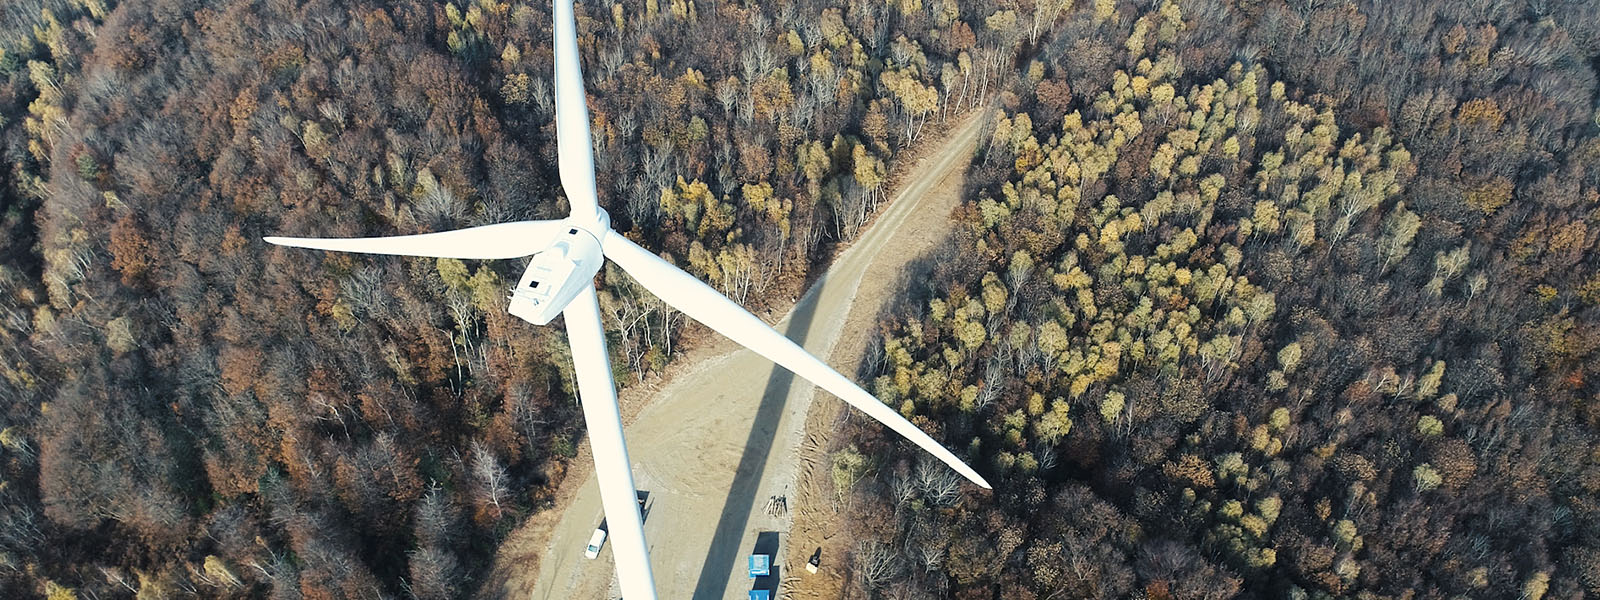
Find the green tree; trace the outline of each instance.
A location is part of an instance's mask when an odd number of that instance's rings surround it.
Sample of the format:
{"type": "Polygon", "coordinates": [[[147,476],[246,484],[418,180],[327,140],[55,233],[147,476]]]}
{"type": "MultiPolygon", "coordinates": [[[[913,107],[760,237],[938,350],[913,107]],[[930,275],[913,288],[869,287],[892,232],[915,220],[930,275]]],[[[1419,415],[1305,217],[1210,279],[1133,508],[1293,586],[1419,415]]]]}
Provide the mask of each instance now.
{"type": "Polygon", "coordinates": [[[1051,401],[1051,408],[1035,423],[1034,428],[1036,437],[1045,443],[1052,444],[1056,443],[1070,432],[1073,424],[1069,414],[1069,405],[1064,399],[1056,398],[1051,401]]]}
{"type": "Polygon", "coordinates": [[[1408,254],[1411,248],[1411,243],[1420,228],[1421,218],[1407,209],[1404,202],[1399,202],[1384,220],[1378,246],[1382,262],[1381,269],[1386,270],[1396,261],[1408,254]]]}
{"type": "Polygon", "coordinates": [[[835,492],[840,499],[846,496],[855,485],[866,473],[869,467],[867,457],[861,453],[853,445],[833,453],[831,471],[835,492]]]}

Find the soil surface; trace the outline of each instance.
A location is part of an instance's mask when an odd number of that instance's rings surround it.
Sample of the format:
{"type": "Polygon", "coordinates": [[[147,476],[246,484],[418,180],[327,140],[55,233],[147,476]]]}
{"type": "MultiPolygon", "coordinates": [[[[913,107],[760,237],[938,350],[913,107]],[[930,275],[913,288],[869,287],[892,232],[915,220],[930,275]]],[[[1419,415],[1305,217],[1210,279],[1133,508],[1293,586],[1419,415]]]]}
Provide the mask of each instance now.
{"type": "MultiPolygon", "coordinates": [[[[776,579],[789,588],[821,588],[799,578],[838,580],[839,575],[826,565],[820,578],[798,569],[829,532],[834,506],[800,506],[802,497],[809,503],[829,503],[817,493],[799,494],[802,469],[824,475],[828,431],[806,431],[809,411],[813,429],[835,423],[846,406],[830,395],[812,411],[815,388],[752,352],[725,340],[701,345],[676,358],[666,377],[630,387],[621,396],[629,454],[639,491],[648,493],[644,528],[660,598],[745,599],[753,581],[745,573],[745,558],[761,539],[767,545],[777,531],[776,579]],[[786,496],[788,511],[769,511],[774,496],[786,496]],[[794,554],[791,558],[790,527],[796,525],[794,554]]],[[[931,144],[898,175],[898,193],[863,235],[837,256],[832,265],[775,328],[852,377],[880,314],[899,292],[906,266],[950,233],[949,212],[959,203],[960,173],[964,173],[982,127],[982,115],[971,115],[953,124],[941,143],[931,144]]],[[[508,539],[480,596],[545,599],[617,598],[609,544],[594,561],[583,558],[583,547],[603,516],[586,446],[558,494],[555,508],[533,516],[508,539]]]]}

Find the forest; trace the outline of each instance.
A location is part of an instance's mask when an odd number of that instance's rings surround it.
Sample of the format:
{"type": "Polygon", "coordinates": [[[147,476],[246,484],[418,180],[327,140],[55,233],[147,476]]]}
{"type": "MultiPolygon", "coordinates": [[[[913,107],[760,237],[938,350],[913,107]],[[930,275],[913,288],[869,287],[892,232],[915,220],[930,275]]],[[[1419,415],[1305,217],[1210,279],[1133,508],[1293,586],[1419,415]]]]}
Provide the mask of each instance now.
{"type": "MultiPolygon", "coordinates": [[[[623,232],[755,309],[768,291],[798,289],[884,202],[890,164],[952,115],[982,109],[991,119],[970,169],[956,236],[912,274],[861,375],[874,391],[976,465],[997,490],[965,489],[876,428],[852,419],[828,469],[856,542],[845,550],[853,598],[1580,598],[1600,595],[1600,383],[1587,381],[1600,344],[1600,143],[1600,3],[1583,0],[1197,0],[805,1],[761,3],[618,0],[577,7],[602,202],[623,232]]],[[[520,265],[306,253],[262,245],[261,235],[386,235],[565,214],[555,172],[549,5],[521,0],[12,0],[0,4],[0,597],[480,598],[498,542],[530,515],[548,509],[583,436],[561,333],[512,320],[501,298],[520,265]]],[[[659,370],[702,333],[615,270],[601,276],[602,306],[621,383],[659,370]]]]}
{"type": "MultiPolygon", "coordinates": [[[[16,0],[0,3],[0,130],[4,215],[0,231],[0,596],[11,598],[462,598],[480,595],[498,543],[528,516],[549,508],[583,435],[560,328],[529,327],[504,313],[504,295],[521,264],[340,256],[266,246],[262,235],[390,235],[566,214],[555,175],[549,4],[536,2],[397,0],[16,0]]],[[[796,290],[833,246],[852,238],[885,196],[886,164],[946,114],[973,108],[1010,76],[1005,54],[976,11],[948,1],[927,6],[818,2],[750,5],[644,0],[582,3],[578,15],[602,198],[618,229],[756,309],[765,290],[796,290]]],[[[602,303],[621,381],[663,369],[678,345],[702,336],[618,271],[602,274],[602,303]]]]}
{"type": "MultiPolygon", "coordinates": [[[[1600,596],[1600,385],[1590,379],[1600,341],[1600,255],[1596,248],[1600,169],[1595,71],[1600,50],[1600,9],[1594,2],[1238,2],[1173,0],[1077,2],[1036,41],[1013,50],[1019,76],[998,89],[989,135],[974,161],[955,238],[906,279],[908,295],[884,320],[863,374],[880,397],[978,463],[996,490],[981,494],[866,425],[836,439],[829,479],[852,523],[850,598],[1418,599],[1433,598],[1571,599],[1600,596]]],[[[1028,21],[1022,6],[995,17],[1028,21]]]]}

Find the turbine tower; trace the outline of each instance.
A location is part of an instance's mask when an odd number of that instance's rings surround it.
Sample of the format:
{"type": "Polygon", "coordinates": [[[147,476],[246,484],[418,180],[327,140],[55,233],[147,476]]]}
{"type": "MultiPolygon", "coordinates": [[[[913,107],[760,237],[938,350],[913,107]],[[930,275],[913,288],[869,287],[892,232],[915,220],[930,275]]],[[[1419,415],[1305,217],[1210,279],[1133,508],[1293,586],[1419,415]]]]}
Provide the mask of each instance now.
{"type": "Polygon", "coordinates": [[[921,447],[979,486],[991,487],[979,474],[891,408],[708,285],[612,230],[608,214],[598,206],[588,116],[579,61],[572,0],[553,0],[556,113],[560,180],[570,202],[570,216],[561,220],[512,222],[429,234],[370,238],[264,238],[267,242],[285,246],[360,253],[487,260],[533,257],[509,297],[508,313],[538,325],[546,325],[558,314],[564,314],[578,387],[606,518],[609,523],[618,580],[626,600],[651,600],[656,598],[631,468],[626,449],[593,279],[608,258],[650,291],[681,312],[833,394],[921,447]]]}

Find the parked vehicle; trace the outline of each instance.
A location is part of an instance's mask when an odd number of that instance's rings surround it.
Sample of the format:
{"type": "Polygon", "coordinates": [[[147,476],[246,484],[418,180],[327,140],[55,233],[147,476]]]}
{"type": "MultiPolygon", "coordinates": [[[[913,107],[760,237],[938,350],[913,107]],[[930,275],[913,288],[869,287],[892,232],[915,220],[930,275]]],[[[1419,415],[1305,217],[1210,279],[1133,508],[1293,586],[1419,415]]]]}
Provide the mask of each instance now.
{"type": "Polygon", "coordinates": [[[594,531],[585,550],[585,557],[588,559],[595,559],[605,542],[607,536],[607,532],[602,526],[594,531]]]}
{"type": "Polygon", "coordinates": [[[748,557],[748,567],[749,577],[754,578],[770,575],[771,560],[771,556],[766,554],[753,554],[748,557]]]}
{"type": "Polygon", "coordinates": [[[759,532],[755,546],[747,558],[747,570],[749,577],[754,581],[748,596],[749,600],[771,600],[779,594],[778,567],[774,562],[779,546],[778,532],[759,532]]]}

